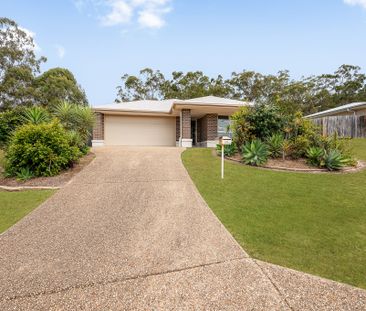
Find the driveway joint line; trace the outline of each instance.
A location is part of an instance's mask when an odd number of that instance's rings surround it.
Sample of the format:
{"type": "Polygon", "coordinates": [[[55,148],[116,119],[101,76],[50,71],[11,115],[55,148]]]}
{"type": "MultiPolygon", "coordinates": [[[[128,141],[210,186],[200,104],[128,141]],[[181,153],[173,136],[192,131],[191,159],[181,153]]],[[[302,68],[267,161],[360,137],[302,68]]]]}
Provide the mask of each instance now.
{"type": "Polygon", "coordinates": [[[252,258],[251,258],[253,262],[262,272],[266,278],[267,278],[279,295],[284,301],[289,308],[294,311],[295,310],[291,305],[287,299],[285,294],[283,293],[282,292],[275,282],[268,273],[266,273],[265,269],[259,264],[258,263],[256,259],[252,258]]]}
{"type": "Polygon", "coordinates": [[[161,276],[186,271],[218,265],[237,261],[246,260],[252,260],[252,258],[244,257],[239,257],[226,260],[218,261],[197,265],[192,266],[184,268],[179,268],[171,270],[161,271],[163,272],[150,273],[123,278],[118,278],[112,279],[108,281],[103,281],[91,282],[83,284],[56,289],[49,291],[44,291],[36,293],[31,293],[23,295],[18,295],[10,297],[1,298],[0,301],[4,302],[9,301],[13,301],[19,299],[23,299],[34,298],[46,295],[51,295],[66,292],[75,289],[82,289],[91,288],[97,286],[103,286],[128,281],[142,279],[151,277],[156,276],[161,276]]]}

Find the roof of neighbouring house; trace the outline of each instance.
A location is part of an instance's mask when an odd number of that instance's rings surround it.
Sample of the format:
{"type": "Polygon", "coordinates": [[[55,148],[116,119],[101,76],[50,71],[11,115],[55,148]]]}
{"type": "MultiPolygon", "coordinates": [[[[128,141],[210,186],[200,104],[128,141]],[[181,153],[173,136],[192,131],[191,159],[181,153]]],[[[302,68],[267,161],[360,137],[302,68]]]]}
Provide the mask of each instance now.
{"type": "Polygon", "coordinates": [[[355,110],[359,110],[365,108],[366,108],[366,102],[355,102],[357,103],[352,103],[344,105],[334,108],[330,109],[320,112],[305,116],[305,118],[315,118],[329,116],[343,112],[347,112],[347,111],[351,112],[355,110]]]}
{"type": "Polygon", "coordinates": [[[251,105],[251,103],[242,101],[223,98],[212,96],[208,96],[185,100],[174,99],[162,100],[140,100],[128,102],[116,103],[111,104],[107,105],[98,106],[94,106],[93,109],[97,111],[117,111],[151,113],[170,113],[175,106],[183,105],[196,106],[214,106],[233,107],[237,107],[251,105]]]}

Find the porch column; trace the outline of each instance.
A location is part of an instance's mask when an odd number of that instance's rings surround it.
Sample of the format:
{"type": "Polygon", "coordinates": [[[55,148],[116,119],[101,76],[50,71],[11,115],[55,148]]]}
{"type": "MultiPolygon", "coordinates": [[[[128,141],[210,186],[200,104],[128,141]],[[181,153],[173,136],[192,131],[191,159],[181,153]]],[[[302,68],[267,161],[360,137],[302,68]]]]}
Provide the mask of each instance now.
{"type": "Polygon", "coordinates": [[[93,147],[103,146],[104,144],[104,114],[97,112],[95,114],[95,123],[93,127],[93,131],[92,144],[93,147]]]}
{"type": "Polygon", "coordinates": [[[200,137],[200,141],[199,145],[203,147],[216,147],[217,142],[218,124],[218,115],[216,114],[208,114],[198,120],[201,126],[200,127],[200,132],[201,130],[199,137],[200,137]]]}
{"type": "Polygon", "coordinates": [[[191,128],[191,110],[189,109],[183,109],[181,110],[181,114],[180,121],[181,119],[180,125],[181,131],[180,146],[183,147],[192,147],[191,128]]]}
{"type": "Polygon", "coordinates": [[[208,114],[206,115],[207,121],[207,136],[206,147],[216,147],[217,142],[218,128],[218,115],[216,114],[208,114]]]}

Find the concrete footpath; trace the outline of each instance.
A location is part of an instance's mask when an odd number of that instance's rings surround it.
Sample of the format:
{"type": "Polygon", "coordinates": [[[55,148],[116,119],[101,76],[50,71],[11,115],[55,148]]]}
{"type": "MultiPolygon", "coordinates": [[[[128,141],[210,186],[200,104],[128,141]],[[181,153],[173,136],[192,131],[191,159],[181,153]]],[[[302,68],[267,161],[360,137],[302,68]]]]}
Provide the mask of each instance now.
{"type": "Polygon", "coordinates": [[[179,148],[160,148],[105,147],[96,150],[96,159],[68,184],[33,212],[0,236],[0,310],[366,310],[366,291],[252,259],[242,249],[213,214],[197,191],[181,162],[179,148]]]}

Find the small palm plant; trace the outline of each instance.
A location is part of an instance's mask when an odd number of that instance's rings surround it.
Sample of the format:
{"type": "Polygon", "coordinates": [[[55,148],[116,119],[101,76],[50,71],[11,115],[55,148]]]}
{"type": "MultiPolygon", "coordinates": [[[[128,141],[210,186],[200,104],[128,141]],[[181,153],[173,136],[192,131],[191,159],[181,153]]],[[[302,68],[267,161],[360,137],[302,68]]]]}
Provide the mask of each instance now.
{"type": "Polygon", "coordinates": [[[48,113],[44,108],[35,106],[26,109],[23,114],[23,120],[25,123],[29,123],[37,125],[44,123],[50,120],[49,114],[48,113]]]}
{"type": "Polygon", "coordinates": [[[243,147],[242,149],[243,151],[243,155],[242,153],[244,163],[247,164],[255,166],[259,166],[267,162],[268,158],[269,152],[266,145],[261,141],[257,139],[251,142],[247,142],[243,147]]]}
{"type": "Polygon", "coordinates": [[[281,157],[282,153],[282,145],[284,140],[283,135],[277,133],[267,138],[266,143],[268,147],[271,157],[276,158],[277,158],[281,157]]]}

